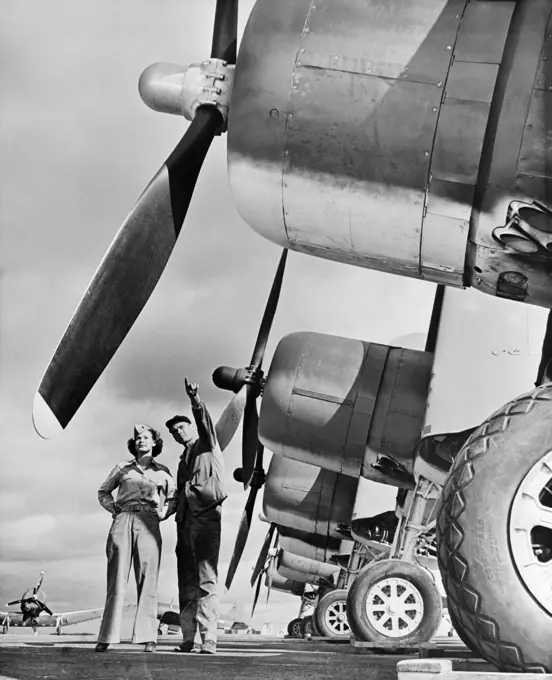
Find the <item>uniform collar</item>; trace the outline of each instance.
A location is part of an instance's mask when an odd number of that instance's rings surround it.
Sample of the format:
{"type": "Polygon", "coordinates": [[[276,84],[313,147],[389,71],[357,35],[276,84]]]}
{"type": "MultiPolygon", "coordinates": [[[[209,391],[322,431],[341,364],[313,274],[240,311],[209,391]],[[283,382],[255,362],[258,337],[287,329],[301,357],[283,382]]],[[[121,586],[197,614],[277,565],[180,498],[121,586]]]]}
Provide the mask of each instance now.
{"type": "Polygon", "coordinates": [[[185,458],[195,443],[198,439],[198,437],[195,437],[197,438],[184,445],[183,446],[183,450],[181,456],[181,458],[185,458]]]}
{"type": "MultiPolygon", "coordinates": [[[[153,466],[158,469],[160,467],[155,458],[152,458],[148,466],[153,466]]],[[[133,465],[137,467],[138,463],[136,458],[134,458],[128,461],[128,465],[133,465]]]]}

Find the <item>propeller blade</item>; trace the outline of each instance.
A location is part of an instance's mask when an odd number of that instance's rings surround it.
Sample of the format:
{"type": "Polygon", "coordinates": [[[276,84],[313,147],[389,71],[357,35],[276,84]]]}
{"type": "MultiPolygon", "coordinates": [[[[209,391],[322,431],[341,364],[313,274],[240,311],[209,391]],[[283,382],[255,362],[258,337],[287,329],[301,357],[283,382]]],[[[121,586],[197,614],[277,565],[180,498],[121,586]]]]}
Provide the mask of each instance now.
{"type": "Polygon", "coordinates": [[[267,572],[267,595],[266,602],[268,603],[271,592],[272,583],[275,566],[274,565],[277,559],[277,554],[271,557],[267,572]]]}
{"type": "Polygon", "coordinates": [[[40,588],[40,587],[42,584],[44,576],[44,571],[41,571],[36,585],[33,590],[33,594],[36,594],[40,588]]]}
{"type": "Polygon", "coordinates": [[[101,263],[59,344],[38,389],[33,406],[33,423],[39,435],[45,438],[54,436],[67,426],[120,345],[150,297],[166,265],[182,227],[202,164],[214,136],[224,119],[215,107],[201,106],[182,139],[143,193],[120,229],[101,263]]]}
{"type": "Polygon", "coordinates": [[[53,615],[53,613],[45,603],[39,600],[37,600],[37,602],[42,610],[44,610],[47,614],[52,615],[53,615]]]}
{"type": "Polygon", "coordinates": [[[262,571],[267,559],[271,544],[273,535],[276,528],[276,524],[271,524],[269,529],[264,540],[261,550],[254,568],[252,577],[250,583],[253,588],[255,582],[262,571]]]}
{"type": "Polygon", "coordinates": [[[243,386],[227,405],[224,409],[220,417],[215,426],[216,434],[221,451],[224,451],[234,436],[243,416],[245,407],[247,394],[246,385],[243,386]]]}
{"type": "Polygon", "coordinates": [[[244,490],[249,487],[253,473],[259,445],[258,434],[258,424],[259,420],[256,403],[256,386],[247,383],[246,388],[246,400],[245,404],[242,440],[242,462],[244,490]]]}
{"type": "Polygon", "coordinates": [[[6,606],[11,606],[16,605],[22,603],[23,600],[21,599],[13,601],[9,602],[8,602],[6,606]]]}
{"type": "Polygon", "coordinates": [[[251,524],[254,506],[258,489],[252,486],[241,519],[236,540],[225,583],[225,587],[229,589],[245,547],[251,524]]]}
{"type": "Polygon", "coordinates": [[[262,580],[262,572],[260,572],[257,581],[257,585],[253,602],[251,613],[251,617],[253,617],[258,600],[259,597],[262,580]]]}
{"type": "Polygon", "coordinates": [[[251,360],[251,365],[260,368],[263,360],[269,335],[278,303],[282,285],[288,250],[284,249],[280,259],[273,283],[265,309],[251,360]]]}
{"type": "Polygon", "coordinates": [[[237,48],[237,31],[238,9],[238,0],[217,0],[215,15],[212,45],[211,52],[211,57],[221,59],[231,64],[236,64],[237,48]]]}

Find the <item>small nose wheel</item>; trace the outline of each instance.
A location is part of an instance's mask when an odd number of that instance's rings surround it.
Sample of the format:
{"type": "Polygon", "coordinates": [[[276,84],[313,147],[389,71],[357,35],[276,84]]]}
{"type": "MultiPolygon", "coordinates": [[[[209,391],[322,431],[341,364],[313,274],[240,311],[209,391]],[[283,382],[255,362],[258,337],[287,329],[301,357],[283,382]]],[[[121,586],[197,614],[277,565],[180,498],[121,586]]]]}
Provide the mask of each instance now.
{"type": "Polygon", "coordinates": [[[302,635],[301,630],[301,626],[302,618],[294,618],[288,625],[287,630],[289,635],[293,637],[301,637],[302,635]]]}
{"type": "Polygon", "coordinates": [[[362,569],[348,591],[347,602],[347,610],[349,625],[356,638],[364,641],[375,642],[385,647],[400,647],[405,644],[414,644],[428,641],[436,632],[442,620],[442,598],[433,579],[427,570],[418,565],[396,559],[389,559],[370,564],[362,569]]]}
{"type": "Polygon", "coordinates": [[[321,636],[332,639],[349,638],[351,630],[348,622],[347,613],[347,590],[342,589],[338,589],[325,594],[319,601],[314,611],[313,618],[316,626],[321,636]]]}

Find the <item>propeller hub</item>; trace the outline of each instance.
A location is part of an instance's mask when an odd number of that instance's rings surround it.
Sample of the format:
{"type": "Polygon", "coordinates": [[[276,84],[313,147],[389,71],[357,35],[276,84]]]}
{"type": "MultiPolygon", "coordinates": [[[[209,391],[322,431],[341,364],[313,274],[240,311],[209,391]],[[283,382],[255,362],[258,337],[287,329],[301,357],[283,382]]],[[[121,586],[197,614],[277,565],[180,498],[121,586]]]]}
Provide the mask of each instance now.
{"type": "Polygon", "coordinates": [[[246,369],[242,368],[238,369],[227,366],[220,366],[212,373],[212,380],[216,387],[237,393],[243,385],[250,381],[250,372],[246,369]]]}
{"type": "Polygon", "coordinates": [[[152,64],[142,72],[139,82],[139,93],[142,100],[149,108],[160,112],[183,116],[188,120],[192,121],[199,106],[207,105],[215,107],[221,114],[224,122],[220,131],[226,131],[235,66],[223,60],[211,58],[200,63],[194,63],[186,67],[177,64],[164,62],[152,64]]]}

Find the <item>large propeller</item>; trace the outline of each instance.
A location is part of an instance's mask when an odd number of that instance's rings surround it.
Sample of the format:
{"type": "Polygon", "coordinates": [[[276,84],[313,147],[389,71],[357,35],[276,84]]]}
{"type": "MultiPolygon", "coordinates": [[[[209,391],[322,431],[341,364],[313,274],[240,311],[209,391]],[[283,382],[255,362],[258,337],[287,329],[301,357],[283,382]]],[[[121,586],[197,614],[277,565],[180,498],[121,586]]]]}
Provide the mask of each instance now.
{"type": "MultiPolygon", "coordinates": [[[[141,195],[115,237],[82,299],[46,371],[36,394],[33,409],[33,422],[38,434],[45,438],[56,435],[66,427],[104,370],[149,299],[167,263],[183,225],[203,162],[215,135],[222,130],[225,122],[222,114],[215,105],[204,104],[198,107],[194,117],[182,139],[141,195]]],[[[235,65],[237,34],[237,0],[217,0],[212,44],[211,57],[235,65]]]]}
{"type": "Polygon", "coordinates": [[[213,374],[213,382],[219,388],[233,391],[237,393],[223,411],[217,423],[217,438],[223,451],[232,439],[243,417],[242,452],[242,468],[239,474],[246,489],[250,484],[256,464],[258,445],[258,415],[256,401],[262,390],[263,380],[262,365],[268,339],[279,300],[287,257],[287,249],[283,249],[264,312],[254,348],[249,366],[239,369],[223,366],[216,369],[213,374]]]}
{"type": "Polygon", "coordinates": [[[234,478],[250,490],[240,522],[237,537],[225,582],[226,588],[230,587],[245,546],[249,534],[257,493],[264,483],[266,477],[263,467],[264,446],[258,440],[258,426],[259,420],[256,401],[262,390],[263,380],[262,364],[270,332],[280,296],[288,250],[284,249],[281,256],[260,326],[250,364],[247,368],[237,369],[224,366],[217,368],[213,375],[214,384],[222,389],[234,390],[236,394],[225,408],[216,426],[218,441],[223,451],[233,437],[243,417],[242,451],[242,467],[234,471],[234,478]]]}
{"type": "Polygon", "coordinates": [[[44,576],[44,571],[42,571],[36,584],[33,588],[26,591],[20,599],[11,601],[7,603],[7,606],[13,606],[18,604],[22,605],[22,610],[34,610],[38,609],[38,614],[41,611],[46,611],[49,615],[53,614],[43,600],[39,598],[40,588],[42,584],[44,576]]]}

